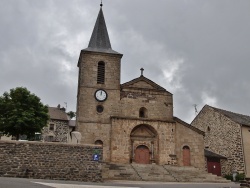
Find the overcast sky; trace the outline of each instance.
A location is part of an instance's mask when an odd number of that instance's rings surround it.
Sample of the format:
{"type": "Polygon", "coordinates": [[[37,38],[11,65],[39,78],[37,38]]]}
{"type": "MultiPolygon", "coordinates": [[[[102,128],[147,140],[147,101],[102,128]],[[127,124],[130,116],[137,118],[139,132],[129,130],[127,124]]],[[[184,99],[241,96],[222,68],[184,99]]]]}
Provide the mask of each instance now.
{"type": "MultiPolygon", "coordinates": [[[[205,104],[250,116],[250,0],[132,0],[104,0],[103,10],[113,50],[123,53],[121,76],[123,83],[140,76],[140,68],[143,67],[145,76],[165,88],[174,95],[174,115],[190,123],[195,116],[194,104],[197,104],[198,112],[205,104]]],[[[100,0],[0,0],[0,95],[12,88],[23,86],[40,97],[43,103],[52,106],[63,105],[67,104],[67,111],[76,109],[76,99],[78,70],[77,66],[80,50],[87,47],[99,10],[100,0]]]]}

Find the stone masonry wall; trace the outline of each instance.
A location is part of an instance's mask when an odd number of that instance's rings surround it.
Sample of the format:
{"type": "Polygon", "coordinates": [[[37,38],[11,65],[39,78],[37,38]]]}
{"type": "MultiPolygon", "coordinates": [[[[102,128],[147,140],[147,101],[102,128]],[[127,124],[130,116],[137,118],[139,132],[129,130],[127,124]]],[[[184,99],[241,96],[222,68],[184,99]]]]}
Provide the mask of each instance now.
{"type": "Polygon", "coordinates": [[[44,141],[48,141],[50,139],[47,137],[52,136],[53,136],[53,141],[67,143],[68,139],[67,141],[68,134],[70,130],[68,123],[68,121],[56,120],[51,119],[48,124],[49,125],[45,126],[43,132],[42,131],[42,136],[44,141]],[[49,124],[53,124],[54,126],[54,130],[50,130],[49,126],[51,125],[49,124]]]}
{"type": "Polygon", "coordinates": [[[205,132],[205,139],[204,137],[205,146],[211,151],[221,155],[227,157],[227,162],[222,162],[222,175],[231,174],[233,170],[237,170],[239,172],[244,172],[244,164],[242,143],[241,130],[240,125],[234,122],[228,118],[221,114],[215,111],[211,108],[209,106],[205,106],[192,123],[192,127],[193,126],[205,132]]]}
{"type": "Polygon", "coordinates": [[[78,131],[81,132],[82,136],[81,143],[86,144],[95,144],[95,141],[99,140],[103,142],[103,160],[106,162],[110,162],[110,132],[111,126],[110,124],[92,123],[80,123],[79,121],[78,126],[78,131]]]}
{"type": "Polygon", "coordinates": [[[102,157],[102,149],[100,146],[88,145],[72,145],[60,143],[27,142],[9,141],[0,141],[0,177],[14,177],[27,178],[48,179],[72,180],[81,181],[87,181],[98,182],[102,181],[101,170],[101,164],[97,161],[93,161],[93,154],[97,154],[99,153],[102,157]]]}
{"type": "Polygon", "coordinates": [[[110,123],[110,115],[118,115],[119,107],[117,104],[120,99],[120,60],[121,56],[119,55],[101,53],[87,52],[82,52],[79,61],[79,79],[78,84],[77,107],[77,125],[80,126],[85,124],[83,123],[110,123]],[[103,61],[105,64],[105,84],[97,84],[97,69],[99,61],[103,61]],[[107,93],[107,100],[102,102],[97,101],[94,96],[95,92],[99,89],[104,89],[107,93]],[[103,112],[99,114],[95,108],[99,105],[103,106],[103,112]],[[81,125],[78,124],[81,123],[81,125]]]}
{"type": "Polygon", "coordinates": [[[129,88],[131,89],[123,89],[121,93],[121,102],[120,100],[121,108],[121,112],[118,116],[129,117],[138,118],[139,116],[139,110],[142,106],[143,107],[147,109],[147,118],[161,120],[169,120],[169,121],[173,120],[173,100],[172,95],[164,91],[164,92],[160,91],[144,90],[143,91],[139,89],[138,90],[129,88]]]}
{"type": "Polygon", "coordinates": [[[245,161],[245,174],[247,178],[250,178],[250,127],[244,126],[242,126],[242,131],[243,143],[244,147],[245,161]]]}
{"type": "Polygon", "coordinates": [[[157,132],[157,136],[154,142],[153,152],[150,143],[146,139],[134,141],[134,147],[141,145],[145,145],[149,147],[151,153],[154,153],[154,159],[157,164],[171,164],[172,160],[170,156],[175,153],[175,142],[174,138],[175,130],[175,123],[159,121],[149,120],[124,119],[120,118],[112,118],[111,142],[111,162],[120,163],[130,163],[130,159],[133,158],[132,153],[132,145],[130,135],[133,129],[139,125],[146,125],[153,128],[157,132]]]}
{"type": "Polygon", "coordinates": [[[178,164],[179,166],[183,166],[183,148],[184,146],[188,146],[190,149],[190,160],[191,166],[198,167],[196,168],[204,169],[205,165],[204,150],[204,146],[203,135],[198,133],[187,127],[179,123],[177,123],[176,126],[176,138],[175,136],[176,142],[176,153],[178,164]]]}

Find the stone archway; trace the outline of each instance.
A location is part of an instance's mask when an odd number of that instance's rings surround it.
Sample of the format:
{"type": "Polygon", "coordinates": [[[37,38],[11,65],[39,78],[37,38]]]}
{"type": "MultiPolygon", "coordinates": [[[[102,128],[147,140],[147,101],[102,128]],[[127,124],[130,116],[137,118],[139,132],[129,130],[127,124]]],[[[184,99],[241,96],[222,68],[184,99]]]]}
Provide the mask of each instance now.
{"type": "Polygon", "coordinates": [[[131,146],[131,162],[134,162],[143,164],[147,164],[151,163],[156,162],[156,157],[155,157],[158,153],[157,149],[159,148],[155,148],[155,146],[157,147],[158,143],[158,138],[156,130],[151,126],[149,125],[142,124],[135,127],[134,127],[130,134],[131,146]]]}
{"type": "Polygon", "coordinates": [[[133,160],[137,163],[142,164],[149,164],[150,162],[150,155],[149,148],[147,146],[143,145],[139,145],[135,150],[135,155],[134,159],[136,160],[133,160]]]}

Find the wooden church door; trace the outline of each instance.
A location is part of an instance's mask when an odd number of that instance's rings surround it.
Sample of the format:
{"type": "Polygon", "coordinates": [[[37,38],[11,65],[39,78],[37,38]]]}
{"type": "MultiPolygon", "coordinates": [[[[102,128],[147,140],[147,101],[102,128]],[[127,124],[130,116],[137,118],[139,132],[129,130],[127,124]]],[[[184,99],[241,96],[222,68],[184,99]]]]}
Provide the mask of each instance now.
{"type": "Polygon", "coordinates": [[[137,147],[135,151],[135,162],[141,164],[149,164],[150,162],[150,155],[148,147],[144,146],[145,145],[141,145],[137,147]]]}
{"type": "Polygon", "coordinates": [[[218,176],[221,176],[221,168],[220,159],[212,158],[207,158],[207,167],[208,173],[211,173],[218,176]]]}
{"type": "Polygon", "coordinates": [[[190,166],[190,150],[188,146],[184,146],[183,149],[183,165],[186,166],[190,166]]]}

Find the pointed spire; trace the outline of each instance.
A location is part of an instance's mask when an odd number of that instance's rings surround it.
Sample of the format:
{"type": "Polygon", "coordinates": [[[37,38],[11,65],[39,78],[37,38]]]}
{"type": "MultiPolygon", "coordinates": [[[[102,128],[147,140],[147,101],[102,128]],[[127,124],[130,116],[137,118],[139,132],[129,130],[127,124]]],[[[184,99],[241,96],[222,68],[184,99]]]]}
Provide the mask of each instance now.
{"type": "Polygon", "coordinates": [[[100,5],[100,10],[94,27],[89,44],[87,49],[84,49],[88,51],[93,51],[109,53],[119,53],[113,50],[112,50],[106,25],[102,9],[103,3],[102,5],[102,1],[100,5]]]}

